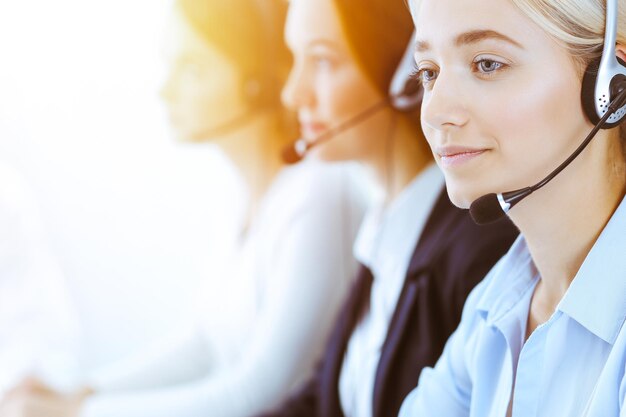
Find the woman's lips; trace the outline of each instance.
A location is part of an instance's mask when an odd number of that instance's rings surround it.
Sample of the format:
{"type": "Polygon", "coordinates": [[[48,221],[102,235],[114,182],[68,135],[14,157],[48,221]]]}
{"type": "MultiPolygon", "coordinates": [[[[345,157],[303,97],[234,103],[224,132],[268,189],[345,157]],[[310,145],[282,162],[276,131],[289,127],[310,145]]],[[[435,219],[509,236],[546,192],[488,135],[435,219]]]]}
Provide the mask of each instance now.
{"type": "Polygon", "coordinates": [[[487,149],[481,149],[453,146],[448,147],[441,147],[436,149],[436,152],[440,159],[442,167],[446,168],[459,166],[474,159],[487,151],[487,149]]]}
{"type": "Polygon", "coordinates": [[[308,140],[312,140],[318,137],[328,130],[327,129],[326,125],[322,123],[312,122],[301,122],[300,125],[301,133],[304,138],[308,140]]]}

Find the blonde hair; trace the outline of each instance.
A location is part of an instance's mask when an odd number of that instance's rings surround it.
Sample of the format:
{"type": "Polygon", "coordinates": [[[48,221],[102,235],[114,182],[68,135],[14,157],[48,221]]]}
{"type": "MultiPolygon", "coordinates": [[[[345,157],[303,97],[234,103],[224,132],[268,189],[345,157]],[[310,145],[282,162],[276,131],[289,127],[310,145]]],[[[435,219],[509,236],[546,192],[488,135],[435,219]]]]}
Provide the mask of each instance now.
{"type": "Polygon", "coordinates": [[[281,91],[292,64],[291,56],[283,40],[283,30],[288,4],[280,0],[174,0],[174,8],[179,11],[186,22],[204,41],[220,50],[237,68],[242,79],[242,90],[246,94],[250,111],[256,114],[268,110],[275,115],[276,123],[281,142],[287,142],[297,135],[297,123],[294,114],[283,107],[280,99],[281,91]]]}
{"type": "Polygon", "coordinates": [[[281,106],[280,97],[281,88],[291,66],[291,57],[282,38],[282,32],[287,10],[287,3],[277,0],[176,0],[174,4],[190,26],[203,40],[217,48],[237,67],[244,79],[254,81],[263,86],[262,97],[257,101],[259,105],[277,107],[281,106]]]}
{"type": "MultiPolygon", "coordinates": [[[[600,0],[511,0],[515,5],[536,24],[564,46],[576,60],[586,68],[591,61],[601,56],[604,38],[606,7],[606,1],[600,0]]],[[[626,44],[626,1],[618,0],[618,3],[623,3],[618,8],[617,42],[626,44]]]]}

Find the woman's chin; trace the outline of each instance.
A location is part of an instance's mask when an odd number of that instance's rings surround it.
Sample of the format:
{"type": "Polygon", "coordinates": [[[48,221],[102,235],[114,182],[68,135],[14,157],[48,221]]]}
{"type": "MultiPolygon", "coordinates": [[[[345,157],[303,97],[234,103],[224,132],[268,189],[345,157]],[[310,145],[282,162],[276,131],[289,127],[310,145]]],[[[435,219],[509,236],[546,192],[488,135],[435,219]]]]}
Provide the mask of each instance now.
{"type": "Polygon", "coordinates": [[[321,144],[316,146],[312,147],[308,154],[312,158],[325,162],[339,162],[351,159],[350,158],[350,155],[342,155],[342,152],[340,152],[331,144],[321,144]]]}
{"type": "Polygon", "coordinates": [[[476,192],[472,192],[466,187],[456,185],[446,184],[447,188],[448,195],[452,203],[459,208],[467,209],[471,206],[472,202],[479,198],[482,194],[478,195],[476,192]]]}

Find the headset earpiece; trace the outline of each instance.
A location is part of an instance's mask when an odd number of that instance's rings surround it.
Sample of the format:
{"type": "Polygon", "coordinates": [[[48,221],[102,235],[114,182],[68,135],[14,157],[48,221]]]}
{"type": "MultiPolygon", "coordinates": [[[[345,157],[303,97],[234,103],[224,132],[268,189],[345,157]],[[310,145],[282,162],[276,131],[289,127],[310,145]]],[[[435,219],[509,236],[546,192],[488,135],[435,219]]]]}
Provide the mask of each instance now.
{"type": "MultiPolygon", "coordinates": [[[[581,91],[581,99],[583,108],[588,118],[593,124],[597,124],[606,113],[610,104],[622,90],[626,89],[626,63],[616,56],[617,29],[618,23],[618,0],[606,0],[606,12],[604,42],[601,58],[590,63],[584,74],[581,91]]],[[[608,117],[601,127],[603,129],[613,128],[621,123],[626,115],[626,104],[608,117]]]]}
{"type": "MultiPolygon", "coordinates": [[[[601,61],[600,58],[594,60],[590,63],[585,71],[582,82],[581,97],[583,108],[586,115],[592,124],[596,124],[604,113],[610,102],[620,91],[626,80],[626,63],[620,58],[616,56],[617,64],[617,68],[611,68],[609,81],[607,87],[601,88],[597,88],[599,69],[601,61]],[[602,111],[599,115],[598,111],[602,111]]],[[[619,109],[616,115],[610,117],[608,121],[601,127],[604,129],[613,128],[621,123],[626,115],[626,106],[619,109]]],[[[608,76],[605,73],[604,78],[606,80],[608,76]]],[[[608,83],[605,80],[604,84],[608,83]]]]}
{"type": "Polygon", "coordinates": [[[597,124],[600,119],[596,111],[595,104],[595,88],[600,61],[600,57],[590,62],[585,71],[582,82],[581,99],[585,114],[592,124],[597,124]]]}
{"type": "Polygon", "coordinates": [[[410,112],[419,108],[421,104],[423,96],[423,89],[420,82],[412,76],[414,65],[414,59],[413,57],[415,41],[415,35],[413,34],[405,52],[392,79],[389,90],[389,97],[391,106],[397,110],[405,112],[410,112]]]}
{"type": "Polygon", "coordinates": [[[265,100],[264,97],[266,89],[264,85],[264,81],[258,76],[249,76],[244,79],[242,85],[243,95],[248,105],[251,110],[256,110],[263,105],[265,100]]]}
{"type": "Polygon", "coordinates": [[[241,88],[243,96],[248,106],[251,111],[256,111],[268,108],[274,108],[280,105],[280,96],[275,92],[280,91],[280,80],[271,74],[255,74],[255,75],[244,77],[241,88]]]}
{"type": "Polygon", "coordinates": [[[274,14],[271,7],[266,7],[264,0],[252,0],[249,5],[254,8],[262,24],[262,29],[259,35],[259,43],[257,47],[262,48],[262,55],[266,59],[259,59],[255,72],[244,74],[241,87],[243,96],[247,102],[250,112],[255,112],[269,108],[275,108],[280,106],[280,95],[281,81],[276,69],[276,63],[281,60],[278,55],[280,48],[274,47],[273,42],[281,42],[282,34],[282,22],[279,17],[274,14]]]}

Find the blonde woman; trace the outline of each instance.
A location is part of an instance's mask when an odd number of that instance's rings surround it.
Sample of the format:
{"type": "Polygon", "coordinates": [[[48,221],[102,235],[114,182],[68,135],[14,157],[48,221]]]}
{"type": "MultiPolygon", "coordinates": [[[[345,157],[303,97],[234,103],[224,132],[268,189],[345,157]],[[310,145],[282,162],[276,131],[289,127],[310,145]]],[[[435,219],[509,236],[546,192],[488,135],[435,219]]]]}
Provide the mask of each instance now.
{"type": "MultiPolygon", "coordinates": [[[[513,207],[508,213],[523,235],[467,300],[460,326],[451,337],[436,367],[424,371],[417,387],[406,400],[399,415],[426,417],[565,416],[616,417],[626,415],[626,176],[625,138],[618,127],[600,131],[576,160],[550,182],[513,207]]],[[[584,70],[601,56],[605,24],[605,2],[590,0],[563,1],[497,0],[414,0],[411,4],[417,32],[416,66],[425,88],[421,122],[438,164],[443,168],[451,200],[462,208],[483,195],[523,188],[541,181],[579,146],[594,126],[580,101],[584,70]]],[[[616,58],[626,58],[626,1],[619,0],[616,58]]]]}

